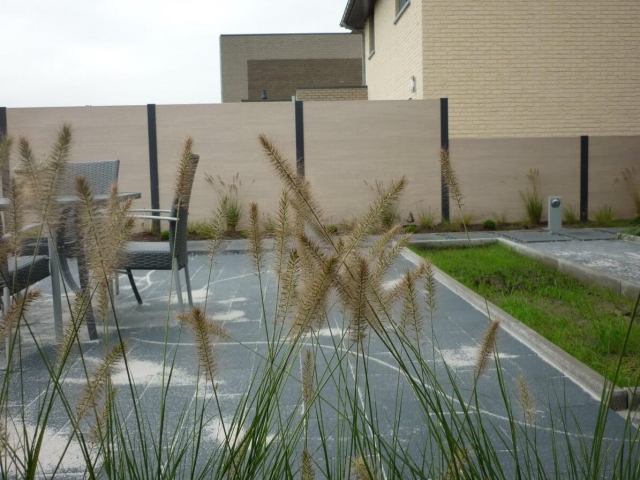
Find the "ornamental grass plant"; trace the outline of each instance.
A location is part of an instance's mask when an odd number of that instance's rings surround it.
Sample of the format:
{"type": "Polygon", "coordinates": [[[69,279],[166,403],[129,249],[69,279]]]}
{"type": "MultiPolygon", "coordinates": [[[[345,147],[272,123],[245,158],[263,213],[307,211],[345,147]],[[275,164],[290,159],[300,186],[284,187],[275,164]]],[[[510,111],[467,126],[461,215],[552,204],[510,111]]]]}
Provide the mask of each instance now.
{"type": "MultiPolygon", "coordinates": [[[[66,291],[68,311],[63,339],[55,350],[35,332],[28,312],[40,301],[38,290],[31,288],[15,296],[0,331],[8,341],[9,368],[3,373],[0,394],[0,475],[4,478],[67,478],[66,459],[74,455],[83,467],[73,477],[121,479],[234,479],[273,478],[390,479],[639,478],[637,431],[629,418],[619,443],[613,445],[605,435],[611,389],[605,388],[593,432],[576,433],[577,419],[566,409],[549,424],[537,425],[540,411],[557,405],[537,405],[525,377],[512,386],[504,375],[497,346],[501,324],[489,318],[466,383],[442,353],[435,325],[456,314],[441,311],[433,266],[426,261],[390,282],[392,272],[410,237],[395,223],[372,242],[367,241],[397,204],[408,180],[401,177],[380,187],[372,204],[358,217],[350,234],[339,237],[333,234],[312,189],[269,138],[260,135],[259,144],[283,187],[273,222],[274,247],[266,251],[259,205],[248,205],[249,246],[254,286],[260,297],[261,348],[242,350],[255,359],[243,394],[233,399],[224,394],[220,378],[229,363],[224,357],[226,345],[247,346],[207,312],[218,297],[212,278],[229,219],[222,211],[212,223],[206,290],[202,303],[176,317],[171,309],[171,293],[163,318],[151,319],[164,326],[164,341],[156,342],[164,357],[156,401],[151,408],[144,391],[136,384],[126,317],[122,319],[112,284],[120,265],[131,226],[128,203],[118,203],[116,187],[107,206],[98,206],[85,180],[76,180],[82,233],[87,245],[91,275],[88,289],[78,295],[66,291]],[[174,329],[196,362],[193,372],[198,378],[188,404],[173,402],[182,387],[178,372],[184,358],[172,342],[174,329]],[[80,334],[90,302],[102,324],[102,359],[93,363],[84,352],[88,345],[80,334]],[[34,401],[23,396],[32,371],[21,346],[32,343],[43,368],[41,395],[34,401]],[[504,423],[499,428],[484,406],[488,379],[497,382],[493,397],[504,423]],[[85,377],[79,392],[66,382],[72,367],[85,377]],[[68,429],[51,437],[54,415],[63,415],[68,429]],[[374,374],[382,359],[393,368],[382,383],[374,374]],[[45,458],[45,444],[55,439],[55,455],[45,458]],[[28,422],[27,409],[35,410],[35,422],[28,422]],[[206,437],[214,428],[217,440],[212,444],[206,437]]],[[[46,162],[37,163],[26,138],[18,141],[18,159],[25,174],[12,181],[3,260],[15,258],[20,251],[26,215],[37,216],[39,238],[52,234],[56,227],[55,199],[61,173],[70,157],[73,130],[64,125],[46,162]]],[[[189,178],[193,140],[187,138],[178,163],[174,194],[180,203],[189,178]]],[[[462,193],[447,152],[441,156],[452,196],[462,219],[462,193]]],[[[14,149],[10,139],[2,142],[0,161],[7,162],[14,149]]]]}

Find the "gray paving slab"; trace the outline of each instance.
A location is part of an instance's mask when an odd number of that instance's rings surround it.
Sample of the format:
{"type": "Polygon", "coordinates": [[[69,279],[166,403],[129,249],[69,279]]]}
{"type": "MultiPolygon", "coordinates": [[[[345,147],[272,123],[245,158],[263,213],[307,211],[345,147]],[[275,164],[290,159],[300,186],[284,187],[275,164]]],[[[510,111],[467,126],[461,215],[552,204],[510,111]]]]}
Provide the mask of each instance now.
{"type": "Polygon", "coordinates": [[[640,244],[622,241],[592,241],[588,242],[572,241],[560,244],[548,243],[537,243],[529,246],[539,251],[586,266],[595,270],[602,271],[633,282],[640,283],[640,244]]]}
{"type": "Polygon", "coordinates": [[[537,231],[507,231],[505,232],[500,232],[499,235],[505,238],[522,243],[563,242],[570,241],[571,239],[565,236],[549,232],[537,231]]]}
{"type": "MultiPolygon", "coordinates": [[[[138,391],[143,394],[138,408],[144,409],[152,429],[156,428],[161,401],[163,369],[168,359],[175,360],[171,394],[168,398],[168,429],[178,425],[181,411],[192,411],[202,408],[213,420],[206,427],[203,440],[205,451],[220,447],[222,440],[221,425],[209,392],[203,390],[194,338],[175,318],[178,302],[168,294],[169,272],[134,272],[144,303],[138,306],[124,275],[120,280],[120,294],[117,298],[117,320],[124,338],[130,346],[129,363],[138,391]]],[[[205,256],[192,256],[190,262],[194,299],[216,323],[227,329],[230,338],[214,342],[218,369],[218,394],[222,401],[223,419],[229,422],[243,397],[251,398],[256,388],[251,386],[252,377],[261,374],[267,354],[265,320],[274,318],[277,278],[269,266],[258,278],[248,256],[242,251],[243,243],[235,243],[211,263],[205,256]]],[[[438,284],[438,306],[433,323],[425,322],[422,353],[444,388],[452,391],[451,375],[464,398],[472,393],[477,350],[489,321],[486,315],[443,286],[438,284]]],[[[578,417],[590,427],[599,402],[515,338],[503,332],[498,337],[497,348],[508,393],[514,403],[518,376],[527,377],[536,400],[536,420],[542,424],[540,454],[550,459],[553,454],[552,434],[563,436],[562,428],[553,427],[549,419],[560,411],[546,408],[549,399],[561,400],[551,406],[559,408],[580,408],[578,417]]],[[[424,422],[424,414],[393,358],[379,339],[372,335],[367,348],[371,391],[379,410],[379,429],[390,434],[396,427],[399,442],[418,457],[433,440],[424,422]],[[402,419],[395,419],[397,401],[402,403],[402,419]]],[[[335,446],[347,426],[344,418],[338,418],[332,408],[345,395],[338,392],[339,388],[354,388],[356,359],[350,355],[335,356],[348,332],[342,312],[336,305],[328,311],[328,322],[318,330],[316,361],[321,370],[343,362],[351,377],[325,382],[321,388],[322,426],[314,416],[309,425],[310,445],[318,446],[322,427],[330,449],[335,446]]],[[[509,419],[501,401],[497,370],[493,365],[478,384],[480,414],[492,426],[490,440],[500,445],[499,432],[509,433],[509,419]]],[[[52,356],[55,352],[51,308],[50,282],[46,280],[38,285],[44,295],[30,313],[30,324],[46,351],[52,356]]],[[[26,398],[38,398],[45,388],[47,378],[40,354],[25,330],[22,345],[26,383],[26,398]]],[[[107,349],[107,332],[113,340],[115,333],[115,318],[101,327],[99,341],[88,341],[85,329],[80,332],[85,356],[90,366],[97,364],[107,349]]],[[[280,405],[283,415],[300,415],[300,371],[296,368],[283,386],[280,405]]],[[[86,381],[83,364],[74,356],[62,387],[76,399],[86,381]]],[[[126,396],[127,375],[122,367],[113,374],[113,384],[120,388],[122,414],[128,423],[133,421],[133,406],[126,396]]],[[[62,408],[56,408],[49,441],[70,432],[70,425],[62,408]]],[[[385,289],[393,288],[406,270],[416,268],[408,259],[400,258],[385,281],[385,289]]],[[[615,441],[623,434],[624,422],[618,415],[611,415],[607,433],[615,441]]],[[[572,438],[581,438],[588,442],[591,429],[569,425],[572,438]]],[[[71,458],[61,472],[69,475],[82,471],[81,461],[71,458]]],[[[34,422],[38,404],[34,402],[26,408],[27,423],[34,422]]],[[[45,474],[56,466],[45,461],[42,468],[45,474]]],[[[324,453],[317,451],[315,460],[322,463],[324,453]]],[[[16,413],[19,406],[17,397],[11,413],[16,413]]],[[[54,455],[47,444],[43,455],[54,455]]],[[[505,468],[509,468],[509,459],[505,457],[505,468]]]]}
{"type": "Polygon", "coordinates": [[[440,235],[450,239],[460,240],[464,240],[468,238],[475,239],[491,239],[496,238],[496,234],[492,232],[468,232],[468,234],[463,232],[449,232],[440,235]]]}
{"type": "Polygon", "coordinates": [[[589,241],[604,240],[615,240],[618,233],[594,229],[565,229],[557,233],[568,237],[575,240],[589,241]]]}
{"type": "Polygon", "coordinates": [[[630,229],[627,227],[603,227],[598,229],[599,230],[605,232],[617,234],[618,233],[624,233],[630,229]]]}

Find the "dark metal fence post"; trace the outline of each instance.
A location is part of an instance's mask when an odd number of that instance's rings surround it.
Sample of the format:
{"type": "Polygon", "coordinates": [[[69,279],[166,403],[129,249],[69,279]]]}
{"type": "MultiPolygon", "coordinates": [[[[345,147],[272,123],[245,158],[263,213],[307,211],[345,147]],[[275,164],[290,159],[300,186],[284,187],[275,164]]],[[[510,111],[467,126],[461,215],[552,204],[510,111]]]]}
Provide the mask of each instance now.
{"type": "MultiPolygon", "coordinates": [[[[441,148],[449,153],[449,121],[448,98],[440,98],[440,105],[441,127],[441,148]]],[[[449,188],[444,173],[441,168],[441,211],[442,221],[450,221],[450,211],[449,188]]]]}
{"type": "MultiPolygon", "coordinates": [[[[0,107],[0,142],[4,140],[4,139],[8,134],[7,111],[7,107],[0,107]]],[[[7,164],[2,167],[2,171],[0,173],[2,177],[2,195],[6,197],[8,193],[10,180],[10,166],[7,164]]]]}
{"type": "Polygon", "coordinates": [[[305,157],[304,134],[304,126],[303,103],[304,102],[296,100],[295,103],[295,122],[296,144],[296,163],[298,176],[301,178],[305,178],[305,157]]]}
{"type": "Polygon", "coordinates": [[[588,221],[589,196],[589,136],[581,136],[581,153],[580,184],[580,221],[588,221]]]}
{"type": "MultiPolygon", "coordinates": [[[[8,194],[10,186],[10,167],[8,164],[2,166],[2,171],[0,172],[2,185],[2,196],[6,197],[8,194]]],[[[7,111],[6,107],[0,107],[0,141],[1,143],[8,134],[7,111]]],[[[0,215],[0,233],[4,234],[4,228],[3,219],[0,215]]]]}
{"type": "MultiPolygon", "coordinates": [[[[156,104],[148,104],[147,107],[148,131],[149,153],[150,192],[151,198],[151,209],[160,209],[159,196],[159,181],[158,164],[157,141],[156,114],[156,104]]],[[[160,220],[152,220],[152,231],[159,234],[160,232],[160,220]]],[[[158,215],[157,213],[153,213],[154,217],[158,215]]]]}

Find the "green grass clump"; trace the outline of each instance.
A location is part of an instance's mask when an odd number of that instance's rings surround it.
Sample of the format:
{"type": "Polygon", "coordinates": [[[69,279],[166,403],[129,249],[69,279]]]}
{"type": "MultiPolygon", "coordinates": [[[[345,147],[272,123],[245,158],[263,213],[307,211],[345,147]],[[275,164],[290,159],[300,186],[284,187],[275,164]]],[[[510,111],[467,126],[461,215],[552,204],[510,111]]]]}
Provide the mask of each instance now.
{"type": "Polygon", "coordinates": [[[202,221],[197,221],[193,222],[189,222],[188,227],[188,234],[206,238],[212,238],[214,234],[214,226],[212,222],[202,221]]]}
{"type": "MultiPolygon", "coordinates": [[[[606,377],[612,378],[623,344],[634,304],[628,299],[614,294],[606,289],[583,285],[576,280],[534,260],[524,257],[501,245],[492,245],[478,248],[417,251],[441,269],[521,321],[570,354],[606,377]]],[[[619,381],[620,386],[634,386],[640,372],[640,328],[634,325],[622,365],[619,381]]]]}
{"type": "Polygon", "coordinates": [[[565,224],[571,225],[575,224],[580,220],[576,211],[571,205],[567,205],[563,212],[563,220],[565,224]]]}
{"type": "Polygon", "coordinates": [[[595,226],[606,227],[611,227],[615,219],[615,214],[612,207],[608,205],[604,205],[598,209],[593,212],[593,218],[595,226]]]}
{"type": "Polygon", "coordinates": [[[540,223],[543,210],[543,202],[540,193],[540,177],[538,169],[531,169],[526,176],[530,184],[530,189],[525,192],[520,192],[521,198],[523,202],[525,210],[527,222],[532,225],[540,223]]]}
{"type": "Polygon", "coordinates": [[[414,233],[417,231],[417,227],[414,225],[408,225],[404,226],[404,231],[407,233],[414,233]]]}
{"type": "Polygon", "coordinates": [[[216,214],[223,222],[223,226],[227,232],[236,232],[240,222],[243,217],[245,207],[240,197],[240,190],[242,183],[237,173],[231,181],[225,182],[218,176],[217,179],[211,175],[205,173],[205,179],[214,189],[218,195],[219,201],[216,214]]]}
{"type": "Polygon", "coordinates": [[[483,228],[486,230],[495,230],[496,228],[496,224],[493,220],[489,219],[483,222],[483,228]]]}
{"type": "Polygon", "coordinates": [[[628,193],[630,197],[633,202],[635,210],[637,216],[640,216],[640,181],[637,177],[636,173],[635,168],[626,168],[622,173],[623,180],[628,193]]]}
{"type": "Polygon", "coordinates": [[[170,234],[168,230],[165,230],[161,232],[160,236],[161,240],[166,241],[170,240],[169,239],[169,236],[170,234]]]}
{"type": "Polygon", "coordinates": [[[434,229],[437,225],[437,220],[435,212],[432,211],[431,207],[426,211],[419,211],[418,214],[418,219],[417,219],[419,227],[425,229],[434,229]]]}

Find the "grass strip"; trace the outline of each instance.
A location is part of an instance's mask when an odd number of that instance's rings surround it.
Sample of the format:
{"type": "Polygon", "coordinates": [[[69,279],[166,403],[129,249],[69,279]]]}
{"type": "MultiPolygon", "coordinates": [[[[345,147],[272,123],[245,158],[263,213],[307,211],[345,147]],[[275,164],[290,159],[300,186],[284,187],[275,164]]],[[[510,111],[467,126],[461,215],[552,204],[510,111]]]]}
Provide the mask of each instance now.
{"type": "MultiPolygon", "coordinates": [[[[618,358],[622,350],[633,307],[632,301],[603,288],[583,285],[575,279],[537,261],[521,255],[499,244],[480,247],[443,249],[434,250],[412,249],[418,254],[429,259],[439,268],[539,333],[574,357],[609,379],[613,378],[618,358]]],[[[634,386],[640,374],[640,327],[634,326],[624,358],[618,382],[619,386],[634,386]]]]}

